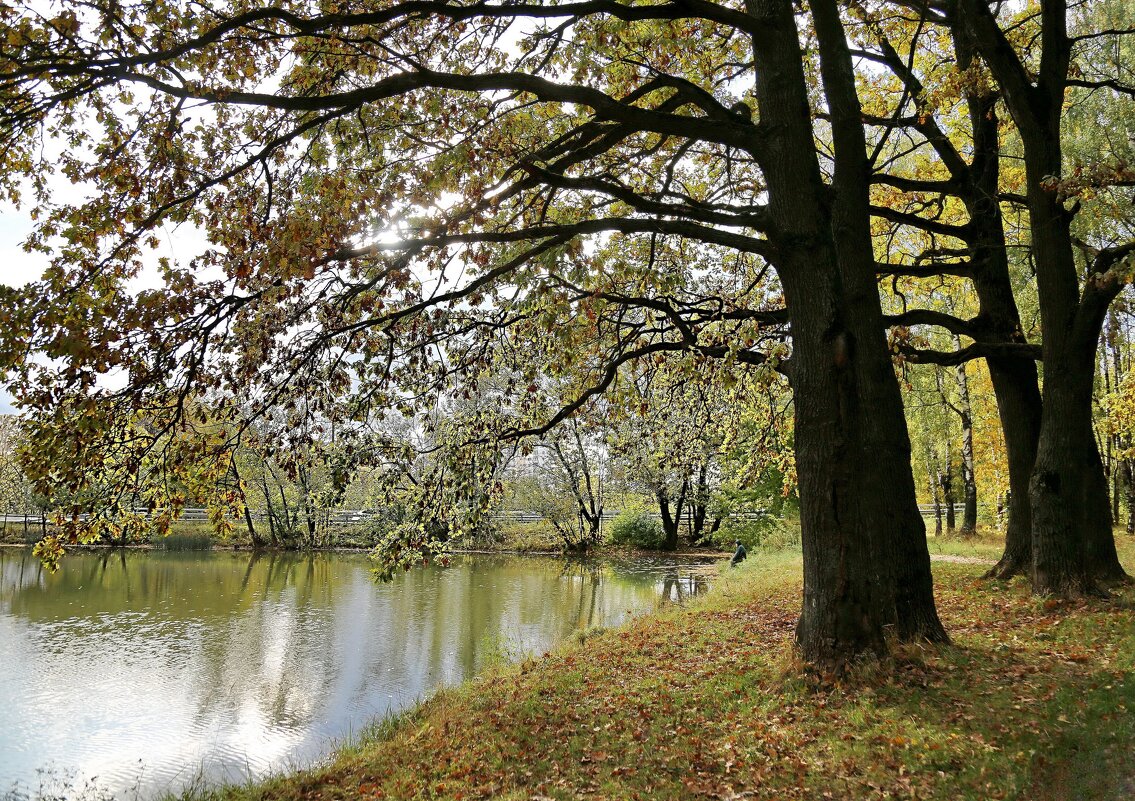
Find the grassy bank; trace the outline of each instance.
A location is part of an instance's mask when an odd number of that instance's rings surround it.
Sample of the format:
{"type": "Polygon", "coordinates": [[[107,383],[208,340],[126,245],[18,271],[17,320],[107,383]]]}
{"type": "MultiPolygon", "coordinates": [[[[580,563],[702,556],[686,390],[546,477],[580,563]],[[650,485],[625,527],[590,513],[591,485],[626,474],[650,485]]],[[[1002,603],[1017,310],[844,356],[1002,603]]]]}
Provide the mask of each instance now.
{"type": "MultiPolygon", "coordinates": [[[[225,799],[388,798],[606,798],[610,799],[761,798],[953,798],[1128,799],[1135,790],[1135,593],[1128,587],[1111,600],[1065,605],[1033,599],[1022,582],[989,583],[976,580],[984,565],[935,562],[940,610],[955,642],[944,648],[903,647],[887,665],[866,665],[855,679],[836,684],[804,676],[790,646],[800,592],[799,554],[761,555],[722,577],[710,595],[685,607],[670,608],[438,695],[412,711],[384,723],[319,769],[213,795],[225,799]]],[[[1121,536],[1122,557],[1129,569],[1135,568],[1135,541],[1121,536]]]]}

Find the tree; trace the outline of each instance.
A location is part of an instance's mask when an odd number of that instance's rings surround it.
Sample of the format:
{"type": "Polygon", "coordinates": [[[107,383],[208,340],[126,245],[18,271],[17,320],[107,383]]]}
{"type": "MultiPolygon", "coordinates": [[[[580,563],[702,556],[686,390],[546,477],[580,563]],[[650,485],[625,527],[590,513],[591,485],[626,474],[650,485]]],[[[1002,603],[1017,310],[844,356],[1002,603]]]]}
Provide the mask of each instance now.
{"type": "Polygon", "coordinates": [[[1132,248],[1125,224],[1114,215],[1084,243],[1082,264],[1076,263],[1076,216],[1089,196],[1108,195],[1129,182],[1125,163],[1112,148],[1096,149],[1092,164],[1067,165],[1063,156],[1069,132],[1062,127],[1065,107],[1080,105],[1077,96],[1098,94],[1116,115],[1129,114],[1130,82],[1119,58],[1095,58],[1095,52],[1120,53],[1132,35],[1118,5],[1106,4],[1078,13],[1070,36],[1067,4],[1056,2],[1013,7],[961,0],[930,4],[905,14],[905,2],[858,8],[866,30],[879,45],[862,55],[887,66],[904,90],[894,113],[872,115],[868,121],[902,141],[907,167],[918,150],[932,152],[934,163],[915,174],[878,176],[877,183],[897,193],[893,201],[875,206],[880,219],[918,231],[930,242],[926,250],[891,274],[970,277],[980,302],[979,315],[968,321],[926,309],[905,311],[891,319],[903,325],[936,325],[975,342],[951,353],[907,351],[908,358],[947,365],[978,356],[987,357],[1000,407],[1010,464],[1011,508],[1005,555],[993,572],[1004,577],[1028,567],[1039,594],[1091,592],[1096,583],[1124,579],[1105,516],[1106,486],[1090,422],[1095,348],[1104,312],[1126,281],[1132,248]],[[1046,375],[1044,415],[1008,273],[1005,246],[1013,241],[1002,205],[1027,215],[1027,263],[1035,272],[1046,375]],[[1002,157],[1008,148],[1018,149],[1026,169],[1003,183],[1002,157]],[[934,66],[935,41],[950,41],[959,69],[943,68],[942,52],[934,66]],[[969,116],[960,147],[951,140],[961,122],[949,106],[962,98],[969,116]],[[997,114],[1002,102],[1013,124],[1002,136],[997,114]],[[887,39],[911,42],[909,58],[901,58],[887,39]],[[924,85],[917,66],[936,75],[937,84],[924,85]],[[969,216],[955,223],[959,201],[969,216]],[[916,113],[904,113],[909,101],[916,113]]]}
{"type": "Polygon", "coordinates": [[[254,508],[267,525],[268,542],[277,547],[318,547],[330,544],[328,537],[327,513],[334,505],[341,490],[332,482],[327,462],[323,456],[309,449],[289,452],[283,461],[257,451],[253,446],[238,450],[238,456],[234,461],[234,478],[241,488],[245,524],[254,547],[265,544],[263,536],[255,527],[251,512],[254,508]]]}
{"type": "Polygon", "coordinates": [[[993,572],[1003,577],[1031,569],[1031,511],[1028,500],[1028,482],[1033,468],[1041,415],[1041,400],[1035,361],[1040,349],[1031,344],[1019,310],[1010,251],[1011,225],[1004,215],[1001,158],[1005,135],[999,113],[999,91],[989,78],[960,17],[930,5],[914,15],[889,13],[897,4],[880,4],[864,15],[862,58],[885,67],[893,94],[875,93],[883,102],[898,95],[898,103],[875,102],[866,121],[879,132],[874,156],[879,167],[873,179],[876,223],[882,225],[879,241],[887,244],[880,274],[890,279],[902,306],[886,319],[895,326],[896,342],[907,361],[948,366],[983,357],[988,363],[1007,448],[1011,490],[1005,555],[993,572]],[[977,312],[970,320],[958,315],[954,304],[927,303],[925,308],[909,309],[904,293],[929,283],[929,297],[949,293],[955,300],[968,294],[963,281],[971,285],[977,312]],[[960,349],[916,347],[905,339],[909,331],[932,326],[973,341],[960,349]]]}
{"type": "Polygon", "coordinates": [[[514,494],[521,507],[538,512],[553,528],[567,551],[584,551],[599,541],[604,507],[605,447],[579,418],[571,418],[546,435],[535,446],[538,457],[531,475],[514,479],[514,494]]]}
{"type": "Polygon", "coordinates": [[[12,415],[0,415],[0,515],[17,515],[22,517],[22,526],[25,537],[30,533],[29,518],[36,519],[41,531],[46,525],[43,498],[36,495],[23,472],[19,458],[23,438],[19,426],[18,419],[12,415]]]}
{"type": "MultiPolygon", "coordinates": [[[[1077,593],[1093,591],[1096,579],[1112,580],[1126,576],[1116,557],[1103,470],[1092,427],[1092,390],[1095,374],[1095,354],[1107,308],[1127,282],[1135,241],[1092,248],[1082,273],[1078,266],[1072,225],[1076,210],[1061,177],[1064,173],[1062,118],[1066,93],[1074,86],[1125,95],[1124,86],[1108,77],[1078,78],[1072,71],[1074,49],[1080,39],[1069,35],[1066,3],[1046,3],[1029,23],[1039,35],[1036,54],[1027,43],[1019,51],[990,7],[972,0],[959,0],[958,11],[964,16],[976,46],[999,85],[1023,146],[1031,251],[1036,270],[1046,374],[1051,377],[1043,386],[1044,411],[1030,486],[1033,526],[1034,590],[1041,593],[1077,593]]],[[[1106,35],[1092,31],[1081,35],[1088,41],[1106,35]]]]}
{"type": "MultiPolygon", "coordinates": [[[[815,0],[809,12],[833,157],[820,161],[798,16],[788,0],[627,5],[613,2],[460,6],[426,1],[382,7],[361,3],[331,14],[301,3],[287,9],[100,3],[46,17],[6,7],[0,49],[3,188],[14,198],[27,175],[40,224],[28,245],[52,256],[43,280],[25,292],[20,330],[63,370],[24,362],[18,388],[25,403],[44,414],[66,396],[75,414],[99,415],[101,395],[183,431],[185,394],[195,387],[222,420],[237,403],[269,404],[299,393],[315,376],[357,401],[356,417],[390,406],[418,415],[451,392],[469,391],[503,351],[557,343],[542,369],[574,378],[578,395],[550,419],[526,429],[470,430],[448,463],[464,475],[485,478],[488,442],[543,434],[612,384],[622,364],[680,350],[751,366],[767,363],[762,326],[791,326],[791,358],[774,357],[795,391],[795,442],[804,544],[805,590],[797,638],[807,659],[839,665],[863,652],[883,652],[887,630],[904,639],[946,639],[934,608],[929,560],[914,490],[901,398],[883,331],[868,203],[870,177],[861,110],[845,28],[834,0],[815,0]],[[652,254],[661,239],[738,278],[740,292],[709,297],[683,287],[680,274],[619,256],[627,238],[652,254]],[[198,226],[211,245],[193,260],[160,260],[164,290],[131,295],[123,290],[162,225],[198,226]],[[54,165],[97,191],[80,204],[50,204],[54,165]],[[113,394],[101,389],[97,376],[111,369],[129,376],[128,387],[113,394]],[[768,266],[775,268],[780,290],[769,292],[768,266]]],[[[83,454],[110,445],[96,423],[87,432],[83,454]]],[[[409,534],[389,547],[410,554],[430,543],[409,534]]],[[[60,479],[81,481],[82,457],[60,479]]],[[[202,448],[200,457],[224,458],[220,448],[202,448]]]]}
{"type": "Polygon", "coordinates": [[[609,445],[630,482],[643,488],[656,502],[664,536],[662,548],[675,551],[681,538],[683,518],[687,519],[687,534],[692,545],[715,532],[722,519],[708,521],[713,491],[720,482],[720,461],[722,446],[732,431],[737,429],[756,385],[772,371],[758,371],[738,382],[732,372],[717,360],[675,357],[649,367],[625,370],[620,383],[611,396],[616,406],[633,411],[610,421],[607,434],[609,445]]]}
{"type": "Polygon", "coordinates": [[[23,483],[22,474],[16,456],[17,445],[19,436],[15,417],[3,414],[0,418],[0,514],[10,514],[20,507],[23,494],[22,487],[23,483]]]}
{"type": "Polygon", "coordinates": [[[1128,534],[1135,532],[1135,468],[1132,458],[1132,435],[1130,397],[1132,388],[1130,374],[1132,338],[1130,334],[1126,302],[1113,305],[1110,311],[1100,359],[1103,384],[1101,390],[1102,432],[1107,441],[1109,472],[1113,481],[1112,518],[1116,526],[1122,521],[1121,505],[1126,505],[1126,530],[1128,534]]]}

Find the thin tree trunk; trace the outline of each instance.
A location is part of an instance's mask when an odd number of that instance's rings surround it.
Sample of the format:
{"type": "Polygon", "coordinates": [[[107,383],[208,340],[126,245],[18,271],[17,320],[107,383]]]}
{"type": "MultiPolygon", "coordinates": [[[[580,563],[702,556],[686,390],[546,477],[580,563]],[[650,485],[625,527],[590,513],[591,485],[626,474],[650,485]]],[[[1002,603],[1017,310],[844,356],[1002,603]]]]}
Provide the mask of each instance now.
{"type": "Polygon", "coordinates": [[[956,519],[955,514],[956,509],[955,498],[953,490],[953,478],[952,463],[949,459],[947,450],[947,459],[944,471],[939,473],[939,483],[941,487],[946,516],[946,526],[947,532],[952,534],[955,530],[956,519]]]}
{"type": "MultiPolygon", "coordinates": [[[[1121,519],[1121,502],[1131,482],[1130,461],[1123,456],[1127,448],[1126,439],[1122,433],[1117,431],[1112,436],[1110,442],[1112,453],[1114,484],[1112,514],[1113,526],[1118,526],[1121,519]]],[[[1113,307],[1109,310],[1108,343],[1111,353],[1112,379],[1109,391],[1119,392],[1124,376],[1124,371],[1121,356],[1122,333],[1118,317],[1113,307]]]]}
{"type": "Polygon", "coordinates": [[[277,523],[266,475],[262,469],[260,477],[266,508],[266,514],[269,526],[269,533],[273,546],[279,546],[280,540],[277,530],[277,523]]]}
{"type": "MultiPolygon", "coordinates": [[[[1110,520],[1112,527],[1119,522],[1120,478],[1117,460],[1116,433],[1112,432],[1103,437],[1104,447],[1101,452],[1111,514],[1110,520]]],[[[1102,380],[1102,388],[1104,397],[1111,394],[1112,388],[1111,360],[1109,358],[1109,336],[1112,326],[1106,326],[1100,333],[1097,351],[1098,357],[1099,376],[1102,380]]],[[[1109,317],[1113,317],[1115,312],[1109,312],[1109,317]]],[[[1103,399],[1095,398],[1095,402],[1098,403],[1103,399]]]]}
{"type": "Polygon", "coordinates": [[[1118,525],[1120,521],[1121,509],[1121,497],[1123,493],[1123,471],[1119,460],[1116,455],[1118,448],[1116,434],[1108,438],[1109,447],[1108,460],[1110,467],[1111,479],[1111,518],[1113,526],[1118,525]]]}
{"type": "Polygon", "coordinates": [[[242,483],[238,468],[234,457],[231,463],[235,483],[240,494],[240,498],[243,509],[243,514],[252,547],[257,549],[263,547],[263,542],[255,528],[249,507],[247,496],[245,492],[244,484],[242,483]]]}
{"type": "Polygon", "coordinates": [[[1128,517],[1126,527],[1127,534],[1135,534],[1135,470],[1133,468],[1131,459],[1125,459],[1123,463],[1126,481],[1128,517]]]}
{"type": "MultiPolygon", "coordinates": [[[[974,463],[972,407],[970,401],[964,361],[955,368],[955,373],[958,390],[958,407],[962,430],[962,466],[963,500],[964,507],[961,533],[966,536],[971,536],[976,532],[977,516],[977,490],[974,463]]],[[[956,349],[961,350],[960,338],[955,335],[954,340],[956,349]]]]}
{"type": "Polygon", "coordinates": [[[943,511],[938,476],[940,468],[937,454],[931,442],[931,437],[928,430],[924,440],[924,456],[927,474],[927,485],[930,492],[935,522],[935,537],[941,537],[943,529],[943,511]]]}
{"type": "Polygon", "coordinates": [[[928,482],[932,497],[932,501],[935,521],[935,536],[941,536],[943,532],[943,512],[939,482],[936,477],[939,469],[936,458],[931,462],[930,457],[931,450],[928,445],[927,450],[928,482]]]}

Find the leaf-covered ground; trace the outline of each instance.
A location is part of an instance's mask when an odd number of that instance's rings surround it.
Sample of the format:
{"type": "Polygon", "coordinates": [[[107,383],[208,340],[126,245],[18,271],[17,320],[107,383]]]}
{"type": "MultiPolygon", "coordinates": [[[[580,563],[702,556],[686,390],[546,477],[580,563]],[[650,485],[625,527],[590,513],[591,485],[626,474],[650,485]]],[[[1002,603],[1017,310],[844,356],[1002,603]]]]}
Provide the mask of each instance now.
{"type": "MultiPolygon", "coordinates": [[[[709,598],[658,613],[440,695],[399,719],[387,722],[324,768],[225,793],[222,797],[300,799],[380,798],[503,799],[807,799],[928,798],[1129,799],[1135,796],[1135,590],[1124,588],[1113,599],[1068,605],[1033,599],[1023,582],[993,583],[978,580],[983,564],[935,562],[939,607],[955,643],[945,648],[903,647],[891,663],[864,666],[856,676],[838,683],[805,677],[790,646],[800,595],[799,555],[761,556],[722,577],[709,598]]],[[[1135,569],[1135,542],[1124,536],[1121,553],[1129,570],[1135,569]]]]}

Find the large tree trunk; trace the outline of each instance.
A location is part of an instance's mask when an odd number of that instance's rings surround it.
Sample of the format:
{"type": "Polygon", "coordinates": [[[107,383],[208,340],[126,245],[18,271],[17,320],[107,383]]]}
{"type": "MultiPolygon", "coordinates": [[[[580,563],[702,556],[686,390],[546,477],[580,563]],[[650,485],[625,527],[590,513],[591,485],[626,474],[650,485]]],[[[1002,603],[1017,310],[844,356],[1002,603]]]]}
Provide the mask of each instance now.
{"type": "Polygon", "coordinates": [[[1126,578],[1115,551],[1106,480],[1092,425],[1092,399],[1097,347],[1107,305],[1106,290],[1087,285],[1081,298],[1072,251],[1070,217],[1055,194],[1044,187],[1045,175],[1059,175],[1059,142],[1034,133],[1026,139],[1026,162],[1033,249],[1038,268],[1042,318],[1044,322],[1044,410],[1036,462],[1029,487],[1033,515],[1034,591],[1039,594],[1074,595],[1098,591],[1097,583],[1126,578]]]}
{"type": "Polygon", "coordinates": [[[756,72],[756,95],[761,123],[769,127],[762,166],[769,186],[769,210],[775,224],[771,236],[783,250],[776,265],[785,289],[794,349],[788,375],[794,392],[795,454],[799,479],[804,579],[802,612],[797,627],[797,641],[804,658],[814,663],[839,666],[864,653],[885,653],[885,630],[895,622],[893,585],[882,557],[883,531],[871,526],[864,506],[871,500],[860,483],[861,416],[851,363],[862,355],[846,328],[843,290],[835,257],[829,213],[822,199],[826,193],[814,155],[810,115],[793,10],[788,2],[763,3],[749,0],[749,6],[762,18],[753,49],[756,72]]]}
{"type": "MultiPolygon", "coordinates": [[[[1042,594],[1075,595],[1094,592],[1097,586],[1090,572],[1086,545],[1091,537],[1085,527],[1100,524],[1100,517],[1108,517],[1106,493],[1101,498],[1097,487],[1103,483],[1102,469],[1091,428],[1090,405],[1090,382],[1074,371],[1092,371],[1090,361],[1085,370],[1085,365],[1065,365],[1058,380],[1046,380],[1044,394],[1045,412],[1030,492],[1033,514],[1034,590],[1042,594]],[[1085,479],[1098,469],[1099,481],[1093,482],[1085,479]]],[[[1053,371],[1058,366],[1056,362],[1046,365],[1046,370],[1053,371]]]]}
{"type": "Polygon", "coordinates": [[[1115,281],[1102,282],[1090,275],[1082,286],[1074,257],[1070,227],[1072,216],[1052,183],[1062,173],[1061,122],[1072,44],[1067,34],[1067,7],[1060,3],[1042,4],[1039,70],[1034,83],[1007,41],[988,5],[971,0],[959,2],[958,15],[996,78],[1023,143],[1031,241],[1042,326],[1045,379],[1043,389],[1044,411],[1030,486],[1035,593],[1076,594],[1095,590],[1095,577],[1123,572],[1116,559],[1110,527],[1106,485],[1091,423],[1091,400],[1096,348],[1108,304],[1118,290],[1115,281]]]}
{"type": "MultiPolygon", "coordinates": [[[[972,280],[979,302],[978,329],[990,341],[1018,344],[1026,343],[1010,275],[1000,197],[1000,123],[997,113],[999,93],[976,82],[968,82],[965,91],[973,139],[973,156],[966,174],[967,184],[963,199],[968,210],[967,238],[972,250],[972,280]]],[[[998,356],[987,359],[1007,453],[1010,489],[1004,553],[995,567],[986,576],[1004,579],[1032,571],[1031,516],[1028,487],[1034,464],[1041,422],[1042,408],[1036,363],[1030,358],[998,356]]],[[[960,69],[970,69],[976,57],[977,45],[965,24],[954,25],[955,50],[960,69]]]]}
{"type": "Polygon", "coordinates": [[[794,350],[789,372],[795,398],[797,471],[800,478],[801,517],[804,564],[804,603],[797,629],[797,641],[806,660],[841,667],[861,653],[884,653],[889,626],[902,638],[947,639],[935,612],[924,524],[918,511],[901,398],[883,333],[868,216],[866,151],[849,53],[835,3],[825,0],[811,4],[821,47],[825,91],[832,113],[836,147],[836,173],[830,205],[816,162],[796,25],[790,2],[750,2],[750,8],[765,17],[755,41],[756,93],[764,136],[760,162],[768,182],[773,244],[789,310],[794,350]]]}
{"type": "Polygon", "coordinates": [[[863,473],[867,524],[884,533],[881,556],[889,561],[894,598],[897,636],[902,640],[948,641],[947,635],[937,615],[924,521],[919,510],[911,462],[911,448],[899,386],[884,331],[876,274],[876,266],[869,208],[870,169],[863,126],[863,111],[856,92],[856,76],[836,0],[816,0],[811,4],[821,59],[821,78],[831,112],[836,163],[833,179],[832,228],[839,269],[847,297],[847,321],[853,347],[860,349],[859,358],[852,359],[862,421],[863,473]]]}
{"type": "MultiPolygon", "coordinates": [[[[1086,533],[1085,544],[1087,570],[1094,580],[1105,585],[1127,582],[1130,578],[1119,562],[1115,542],[1112,516],[1109,501],[1109,488],[1098,449],[1092,446],[1086,455],[1087,463],[1085,478],[1085,504],[1083,529],[1086,533]]],[[[1093,446],[1096,440],[1092,437],[1093,446]]]]}
{"type": "Polygon", "coordinates": [[[1008,517],[1004,551],[999,561],[986,575],[991,578],[1007,579],[1017,575],[1030,575],[1032,568],[1032,519],[1029,497],[1029,481],[1034,465],[1042,415],[1041,399],[1035,363],[1030,360],[990,358],[988,362],[1006,446],[1009,474],[1008,517]]]}
{"type": "MultiPolygon", "coordinates": [[[[1072,255],[1068,213],[1050,191],[1043,188],[1038,166],[1029,167],[1029,194],[1034,254],[1038,264],[1048,262],[1050,275],[1041,281],[1041,312],[1046,321],[1044,345],[1046,379],[1044,383],[1044,412],[1029,494],[1033,513],[1034,591],[1040,594],[1075,595],[1098,591],[1097,582],[1111,582],[1127,578],[1115,552],[1107,484],[1092,425],[1092,402],[1096,349],[1106,307],[1088,287],[1081,302],[1072,255]]],[[[1046,163],[1036,152],[1046,150],[1036,142],[1025,150],[1033,154],[1031,161],[1053,165],[1051,152],[1046,163]]]]}

